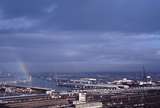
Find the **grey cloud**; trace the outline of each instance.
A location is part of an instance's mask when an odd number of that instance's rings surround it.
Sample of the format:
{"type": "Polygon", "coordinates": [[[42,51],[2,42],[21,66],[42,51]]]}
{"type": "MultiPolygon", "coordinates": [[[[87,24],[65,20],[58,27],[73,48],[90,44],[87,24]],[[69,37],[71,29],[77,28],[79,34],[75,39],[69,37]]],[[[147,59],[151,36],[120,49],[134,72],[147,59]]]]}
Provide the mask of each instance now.
{"type": "Polygon", "coordinates": [[[83,71],[114,70],[116,66],[119,69],[125,68],[128,70],[134,70],[143,64],[154,70],[159,70],[157,64],[159,64],[160,58],[159,54],[160,46],[160,25],[159,21],[160,17],[159,9],[160,11],[159,1],[139,0],[130,1],[126,0],[103,0],[99,1],[95,0],[80,0],[78,1],[72,0],[13,0],[15,1],[8,0],[0,0],[0,59],[1,64],[6,65],[10,63],[11,67],[19,61],[25,62],[27,64],[35,71],[41,71],[41,69],[63,71],[83,71]]]}
{"type": "Polygon", "coordinates": [[[36,21],[31,20],[27,19],[24,17],[20,17],[20,18],[6,19],[0,19],[0,30],[15,30],[15,31],[19,30],[23,30],[33,27],[36,22],[36,21]]]}
{"type": "Polygon", "coordinates": [[[9,41],[8,38],[1,38],[1,49],[11,50],[6,48],[7,47],[13,47],[16,53],[20,54],[25,59],[23,60],[35,62],[38,61],[52,62],[65,61],[71,62],[69,61],[83,61],[87,62],[96,61],[111,61],[115,62],[128,61],[134,62],[138,61],[143,62],[143,61],[147,62],[147,60],[157,59],[158,61],[158,55],[157,57],[155,56],[157,52],[159,49],[158,44],[159,46],[159,40],[150,41],[150,37],[155,34],[146,35],[146,37],[143,37],[143,34],[137,34],[133,36],[128,35],[130,34],[119,35],[119,33],[100,33],[95,35],[94,33],[81,33],[81,35],[76,35],[79,33],[76,32],[67,34],[63,33],[58,34],[48,34],[42,33],[40,34],[22,34],[12,35],[12,36],[9,41]],[[146,39],[141,39],[144,38],[146,39]]]}

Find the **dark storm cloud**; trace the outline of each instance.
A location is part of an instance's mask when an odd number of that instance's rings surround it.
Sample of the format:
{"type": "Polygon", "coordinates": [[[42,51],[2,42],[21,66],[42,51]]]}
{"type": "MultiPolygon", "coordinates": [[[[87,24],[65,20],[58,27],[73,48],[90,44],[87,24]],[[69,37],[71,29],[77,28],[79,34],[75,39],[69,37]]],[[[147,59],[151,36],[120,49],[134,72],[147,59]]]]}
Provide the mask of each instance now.
{"type": "Polygon", "coordinates": [[[10,18],[21,17],[23,16],[35,18],[36,17],[43,17],[44,13],[45,15],[44,9],[45,9],[49,6],[50,6],[52,0],[16,0],[12,1],[10,0],[1,0],[0,3],[1,8],[4,14],[5,19],[6,18],[10,18]]]}
{"type": "Polygon", "coordinates": [[[51,15],[49,15],[56,7],[55,3],[50,0],[35,0],[31,1],[25,0],[17,0],[13,1],[7,0],[1,0],[0,3],[0,31],[1,33],[16,32],[34,32],[37,30],[39,31],[40,28],[44,26],[44,25],[40,23],[45,23],[49,16],[51,15]]]}
{"type": "MultiPolygon", "coordinates": [[[[18,30],[21,26],[23,30],[29,29],[35,31],[36,29],[40,30],[69,30],[74,31],[72,30],[80,31],[78,30],[93,31],[113,31],[134,32],[154,32],[159,31],[160,25],[159,21],[160,17],[160,13],[159,12],[160,8],[159,4],[160,2],[157,0],[149,1],[151,0],[140,0],[142,1],[136,0],[132,1],[124,0],[99,0],[101,1],[95,0],[65,0],[16,0],[12,1],[8,0],[1,0],[0,2],[1,18],[2,22],[2,26],[6,25],[11,27],[9,27],[10,31],[12,26],[14,30],[13,24],[14,25],[18,24],[18,30]],[[33,29],[32,26],[36,26],[33,29]]],[[[5,31],[7,27],[4,26],[5,31]]]]}
{"type": "Polygon", "coordinates": [[[159,12],[160,8],[158,0],[135,0],[133,1],[125,0],[57,0],[0,0],[0,60],[1,66],[7,65],[13,67],[19,62],[24,62],[30,66],[32,70],[41,71],[47,71],[51,70],[60,71],[101,71],[124,70],[122,69],[131,70],[136,70],[144,64],[152,70],[158,70],[158,65],[160,62],[160,24],[159,22],[160,16],[159,12]]]}

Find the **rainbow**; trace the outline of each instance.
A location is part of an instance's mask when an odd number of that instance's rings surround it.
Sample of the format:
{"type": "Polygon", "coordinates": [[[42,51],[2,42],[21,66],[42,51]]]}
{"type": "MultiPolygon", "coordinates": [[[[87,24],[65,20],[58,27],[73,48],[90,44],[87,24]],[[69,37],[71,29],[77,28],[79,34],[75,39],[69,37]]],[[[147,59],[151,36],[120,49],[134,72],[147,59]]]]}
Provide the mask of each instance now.
{"type": "Polygon", "coordinates": [[[31,77],[26,64],[20,61],[18,63],[18,68],[19,68],[21,72],[23,72],[26,78],[26,80],[29,80],[27,81],[31,80],[31,77]]]}

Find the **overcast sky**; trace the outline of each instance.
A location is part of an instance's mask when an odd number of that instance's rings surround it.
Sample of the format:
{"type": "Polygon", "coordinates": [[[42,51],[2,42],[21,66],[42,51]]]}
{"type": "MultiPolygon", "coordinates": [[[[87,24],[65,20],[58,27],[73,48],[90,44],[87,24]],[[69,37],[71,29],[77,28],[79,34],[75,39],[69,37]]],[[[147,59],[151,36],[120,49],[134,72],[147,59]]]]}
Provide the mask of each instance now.
{"type": "Polygon", "coordinates": [[[17,63],[24,63],[31,72],[45,72],[49,71],[58,72],[74,72],[113,71],[140,71],[143,64],[150,71],[160,71],[160,1],[158,0],[0,0],[0,71],[17,71],[17,63]]]}

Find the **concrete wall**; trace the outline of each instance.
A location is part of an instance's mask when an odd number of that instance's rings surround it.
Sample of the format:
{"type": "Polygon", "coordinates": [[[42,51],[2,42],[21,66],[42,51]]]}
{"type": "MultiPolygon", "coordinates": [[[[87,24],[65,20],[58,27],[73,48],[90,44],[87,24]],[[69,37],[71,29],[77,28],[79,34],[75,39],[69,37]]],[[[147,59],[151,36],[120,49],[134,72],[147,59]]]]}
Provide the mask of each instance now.
{"type": "Polygon", "coordinates": [[[83,103],[75,105],[75,108],[102,108],[102,103],[100,102],[93,102],[91,103],[83,103]]]}

